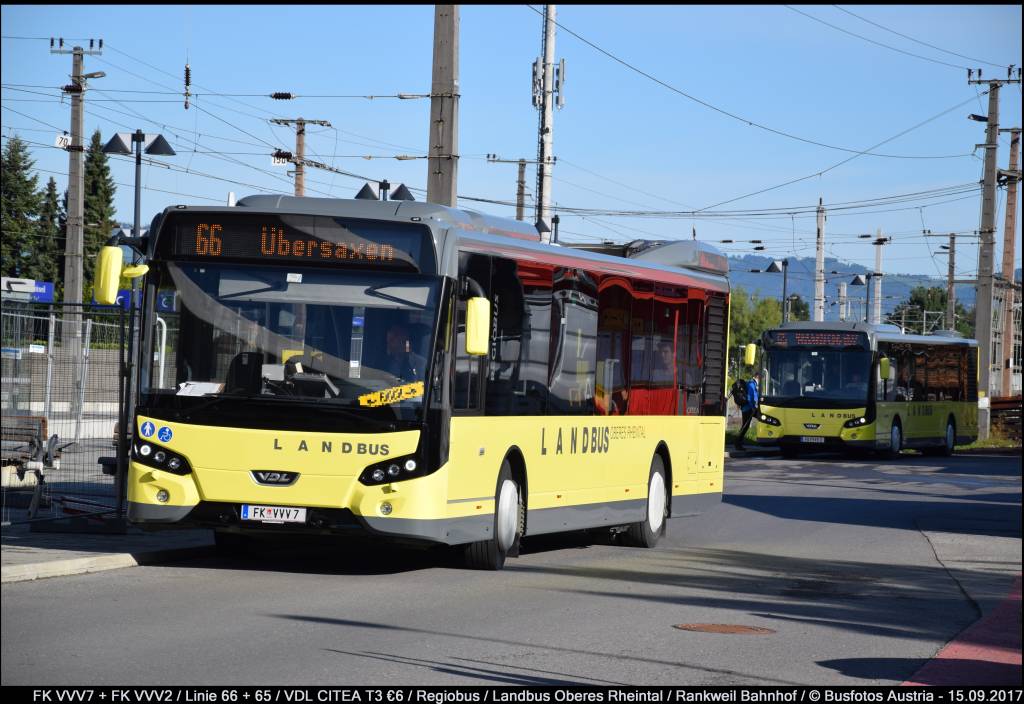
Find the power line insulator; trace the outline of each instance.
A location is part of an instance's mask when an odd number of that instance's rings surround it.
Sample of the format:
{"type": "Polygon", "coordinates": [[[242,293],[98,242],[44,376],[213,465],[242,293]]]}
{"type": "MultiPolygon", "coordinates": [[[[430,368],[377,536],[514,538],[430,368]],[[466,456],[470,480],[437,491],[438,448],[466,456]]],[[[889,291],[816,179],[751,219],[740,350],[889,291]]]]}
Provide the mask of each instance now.
{"type": "Polygon", "coordinates": [[[273,157],[279,159],[291,160],[293,157],[292,153],[288,151],[277,150],[273,153],[273,157]]]}
{"type": "Polygon", "coordinates": [[[275,100],[290,100],[296,98],[293,94],[289,92],[273,92],[270,97],[275,100]]]}

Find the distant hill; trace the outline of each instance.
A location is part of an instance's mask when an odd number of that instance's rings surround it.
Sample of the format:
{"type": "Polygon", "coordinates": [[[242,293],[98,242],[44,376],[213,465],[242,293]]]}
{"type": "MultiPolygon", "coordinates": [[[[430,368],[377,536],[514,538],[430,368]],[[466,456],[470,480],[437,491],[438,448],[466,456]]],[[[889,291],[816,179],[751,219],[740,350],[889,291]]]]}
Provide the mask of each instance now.
{"type": "MultiPolygon", "coordinates": [[[[752,273],[752,269],[762,272],[772,261],[771,257],[753,255],[729,256],[731,286],[744,288],[749,294],[782,298],[782,275],[773,273],[752,273]]],[[[838,305],[829,305],[838,300],[838,284],[844,280],[847,284],[847,294],[850,299],[864,299],[867,287],[850,285],[854,275],[868,273],[871,269],[827,256],[825,260],[826,296],[826,320],[838,320],[838,305]]],[[[883,313],[892,311],[899,303],[907,299],[912,289],[918,286],[946,288],[946,278],[942,277],[908,274],[887,273],[882,282],[882,307],[883,313]]],[[[810,306],[814,296],[814,271],[815,261],[814,257],[789,257],[788,295],[799,294],[810,306]]],[[[969,309],[974,306],[975,291],[973,286],[960,284],[955,289],[957,301],[969,309]]],[[[1019,281],[1021,273],[1019,268],[1016,275],[1019,281]]]]}

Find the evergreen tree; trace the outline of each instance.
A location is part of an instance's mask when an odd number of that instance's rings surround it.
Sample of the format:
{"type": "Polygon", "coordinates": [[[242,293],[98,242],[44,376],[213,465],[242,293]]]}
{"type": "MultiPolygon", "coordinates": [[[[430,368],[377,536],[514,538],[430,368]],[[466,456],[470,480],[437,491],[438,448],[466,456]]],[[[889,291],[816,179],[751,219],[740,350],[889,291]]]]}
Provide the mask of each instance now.
{"type": "MultiPolygon", "coordinates": [[[[897,322],[905,321],[909,330],[921,333],[924,323],[924,317],[928,318],[929,328],[933,329],[937,319],[941,319],[938,325],[939,329],[945,327],[944,316],[947,300],[946,288],[917,286],[912,289],[907,299],[899,304],[888,317],[890,321],[897,322]]],[[[957,330],[967,338],[974,337],[974,317],[973,310],[969,311],[961,303],[956,302],[954,308],[957,330]]]]}
{"type": "Polygon", "coordinates": [[[114,197],[116,190],[110,171],[107,155],[102,151],[103,145],[100,131],[97,129],[92,135],[85,158],[84,193],[84,224],[83,293],[85,301],[91,300],[95,264],[100,249],[109,238],[112,231],[118,224],[115,219],[114,197]]]}
{"type": "Polygon", "coordinates": [[[36,280],[54,282],[55,292],[60,291],[63,274],[63,260],[65,233],[61,228],[61,211],[56,182],[52,176],[48,181],[45,192],[43,193],[38,225],[37,241],[38,245],[37,255],[34,259],[33,276],[36,280]]]}
{"type": "Polygon", "coordinates": [[[29,155],[27,146],[19,137],[15,136],[10,139],[0,155],[0,182],[2,186],[2,211],[0,215],[0,228],[2,232],[0,239],[0,268],[4,277],[31,278],[30,270],[36,244],[35,238],[37,233],[36,220],[39,214],[41,201],[37,186],[37,177],[33,172],[34,162],[29,155]]]}

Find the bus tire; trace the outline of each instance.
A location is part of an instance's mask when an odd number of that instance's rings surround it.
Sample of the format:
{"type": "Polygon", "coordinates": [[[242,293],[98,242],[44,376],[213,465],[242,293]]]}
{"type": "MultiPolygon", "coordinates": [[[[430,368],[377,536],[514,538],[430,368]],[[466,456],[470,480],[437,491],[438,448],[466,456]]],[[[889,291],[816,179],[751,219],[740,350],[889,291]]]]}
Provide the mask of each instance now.
{"type": "Polygon", "coordinates": [[[893,459],[899,456],[904,444],[900,419],[897,416],[892,422],[890,429],[890,446],[881,452],[884,458],[893,459]]]}
{"type": "Polygon", "coordinates": [[[524,508],[520,487],[513,477],[509,462],[507,458],[502,464],[497,483],[492,538],[467,545],[465,549],[465,561],[467,568],[483,570],[502,570],[507,556],[515,553],[522,533],[524,508]]]}
{"type": "Polygon", "coordinates": [[[668,507],[664,465],[664,461],[660,454],[656,453],[652,459],[649,477],[645,516],[644,520],[630,525],[627,531],[629,542],[634,546],[646,548],[651,548],[655,546],[665,529],[668,507]]]}
{"type": "Polygon", "coordinates": [[[955,450],[956,435],[955,421],[952,416],[948,418],[943,439],[943,443],[940,447],[927,448],[923,451],[925,455],[948,457],[953,455],[955,450]]]}

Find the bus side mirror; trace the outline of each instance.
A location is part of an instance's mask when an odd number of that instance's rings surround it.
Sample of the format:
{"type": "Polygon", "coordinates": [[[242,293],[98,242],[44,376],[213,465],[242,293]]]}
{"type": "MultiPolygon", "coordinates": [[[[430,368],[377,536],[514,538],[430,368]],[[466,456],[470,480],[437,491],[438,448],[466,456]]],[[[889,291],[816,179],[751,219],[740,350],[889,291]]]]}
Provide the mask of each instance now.
{"type": "Polygon", "coordinates": [[[100,251],[96,267],[94,295],[97,302],[104,305],[112,305],[116,302],[123,258],[123,252],[119,246],[103,246],[100,251]]]}
{"type": "Polygon", "coordinates": [[[121,273],[122,276],[129,279],[134,279],[145,275],[149,270],[149,266],[145,264],[138,265],[125,267],[121,273]]]}
{"type": "Polygon", "coordinates": [[[880,378],[884,381],[890,380],[890,360],[886,357],[882,357],[879,361],[879,372],[880,378]]]}
{"type": "Polygon", "coordinates": [[[752,343],[745,346],[744,361],[747,366],[754,366],[756,359],[756,345],[752,343]]]}
{"type": "Polygon", "coordinates": [[[488,299],[483,297],[474,297],[467,300],[466,323],[466,354],[479,356],[488,354],[488,349],[490,325],[490,303],[488,299]]]}

